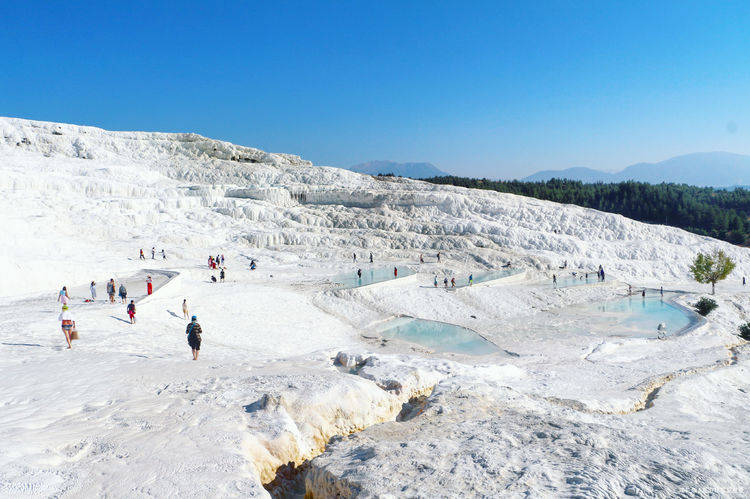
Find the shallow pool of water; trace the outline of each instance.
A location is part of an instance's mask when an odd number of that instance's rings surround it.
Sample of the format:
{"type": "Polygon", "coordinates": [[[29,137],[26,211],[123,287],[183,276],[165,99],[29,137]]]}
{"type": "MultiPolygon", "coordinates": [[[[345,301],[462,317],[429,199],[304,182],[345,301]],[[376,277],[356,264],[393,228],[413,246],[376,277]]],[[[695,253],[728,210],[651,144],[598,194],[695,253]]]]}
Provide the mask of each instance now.
{"type": "Polygon", "coordinates": [[[657,326],[663,322],[666,326],[665,334],[669,335],[674,334],[693,324],[698,319],[695,315],[671,303],[670,299],[673,295],[642,297],[639,295],[598,303],[571,308],[590,315],[589,330],[605,332],[609,335],[635,337],[657,337],[657,326]]]}
{"type": "MultiPolygon", "coordinates": [[[[331,278],[332,282],[345,289],[354,288],[395,279],[393,267],[384,267],[380,268],[362,268],[362,274],[359,278],[357,274],[357,268],[350,273],[344,274],[340,274],[331,278]]],[[[398,270],[398,278],[409,276],[414,274],[415,272],[405,266],[401,267],[397,266],[398,270]]]]}
{"type": "Polygon", "coordinates": [[[553,283],[551,278],[548,282],[550,286],[560,288],[585,285],[599,282],[596,273],[589,273],[588,279],[585,273],[576,276],[568,275],[557,275],[557,284],[553,283]]]}
{"type": "MultiPolygon", "coordinates": [[[[473,275],[473,283],[476,284],[504,278],[520,273],[522,269],[512,269],[508,269],[496,270],[487,272],[475,273],[473,275]]],[[[466,275],[456,279],[456,287],[464,287],[469,285],[469,281],[468,278],[470,274],[466,274],[466,275]]]]}
{"type": "Polygon", "coordinates": [[[376,330],[381,337],[391,339],[397,339],[418,344],[437,352],[449,352],[472,355],[483,355],[495,353],[499,351],[497,346],[483,338],[475,332],[459,326],[433,321],[410,318],[397,318],[381,324],[376,330]]]}

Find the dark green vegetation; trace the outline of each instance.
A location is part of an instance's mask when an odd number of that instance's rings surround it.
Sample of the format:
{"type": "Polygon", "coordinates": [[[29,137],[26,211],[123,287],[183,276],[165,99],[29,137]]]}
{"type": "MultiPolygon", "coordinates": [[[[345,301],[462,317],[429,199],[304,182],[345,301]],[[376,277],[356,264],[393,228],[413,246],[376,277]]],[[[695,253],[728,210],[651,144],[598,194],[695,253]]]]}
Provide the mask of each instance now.
{"type": "Polygon", "coordinates": [[[743,324],[739,327],[740,337],[744,339],[745,340],[750,341],[750,322],[743,324]]]}
{"type": "Polygon", "coordinates": [[[703,297],[694,305],[695,309],[700,315],[705,316],[718,307],[717,301],[709,298],[703,297]]]}
{"type": "Polygon", "coordinates": [[[654,185],[640,182],[592,183],[555,179],[545,182],[498,181],[450,176],[422,179],[428,182],[499,191],[563,203],[567,203],[618,214],[643,222],[674,226],[697,234],[709,236],[736,244],[750,245],[750,190],[743,189],[727,190],[666,183],[654,185]]]}

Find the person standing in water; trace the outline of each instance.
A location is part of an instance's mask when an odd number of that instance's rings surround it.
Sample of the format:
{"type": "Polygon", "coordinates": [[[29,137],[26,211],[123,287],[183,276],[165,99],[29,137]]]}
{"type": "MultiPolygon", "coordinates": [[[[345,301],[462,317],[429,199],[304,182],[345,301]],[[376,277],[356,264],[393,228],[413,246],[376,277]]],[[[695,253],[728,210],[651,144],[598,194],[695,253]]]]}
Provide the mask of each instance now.
{"type": "Polygon", "coordinates": [[[128,304],[127,308],[127,312],[129,316],[131,324],[135,324],[135,320],[136,308],[134,302],[131,298],[131,302],[128,304]]]}
{"type": "Polygon", "coordinates": [[[197,316],[193,315],[191,321],[188,325],[186,329],[187,340],[190,347],[192,351],[193,356],[193,360],[198,360],[198,357],[202,340],[201,336],[202,332],[201,326],[197,322],[197,316]]]}
{"type": "Polygon", "coordinates": [[[469,279],[469,286],[472,286],[473,282],[473,274],[470,274],[469,279]]]}
{"type": "Polygon", "coordinates": [[[153,288],[152,279],[150,275],[147,275],[146,282],[147,291],[147,295],[151,295],[153,291],[153,288]]]}
{"type": "Polygon", "coordinates": [[[553,287],[556,287],[557,283],[557,278],[555,273],[552,277],[553,287]]]}
{"type": "Polygon", "coordinates": [[[96,291],[96,286],[95,281],[91,281],[90,288],[90,290],[92,301],[95,301],[96,299],[97,294],[96,291]]]}
{"type": "Polygon", "coordinates": [[[107,284],[106,288],[110,303],[114,304],[115,290],[115,284],[113,279],[110,279],[110,280],[107,284]]]}
{"type": "Polygon", "coordinates": [[[123,283],[122,282],[119,288],[119,295],[122,301],[122,303],[125,303],[126,301],[127,295],[127,291],[123,283]]]}
{"type": "Polygon", "coordinates": [[[451,280],[451,288],[455,288],[455,277],[452,277],[451,280]]]}
{"type": "Polygon", "coordinates": [[[397,278],[398,276],[398,271],[397,267],[394,267],[394,278],[397,278]]]}
{"type": "Polygon", "coordinates": [[[186,319],[186,321],[189,317],[189,312],[188,308],[187,301],[185,298],[182,303],[182,308],[184,319],[186,319]]]}
{"type": "Polygon", "coordinates": [[[373,255],[371,251],[369,254],[369,262],[372,263],[373,263],[373,255]]]}
{"type": "Polygon", "coordinates": [[[72,348],[71,347],[71,332],[74,327],[75,329],[75,322],[73,318],[72,314],[69,309],[68,305],[63,305],[62,310],[59,316],[58,320],[61,321],[61,328],[65,336],[68,345],[68,349],[72,348]]]}
{"type": "Polygon", "coordinates": [[[357,271],[357,275],[360,280],[362,276],[362,272],[361,269],[358,269],[357,271]]]}

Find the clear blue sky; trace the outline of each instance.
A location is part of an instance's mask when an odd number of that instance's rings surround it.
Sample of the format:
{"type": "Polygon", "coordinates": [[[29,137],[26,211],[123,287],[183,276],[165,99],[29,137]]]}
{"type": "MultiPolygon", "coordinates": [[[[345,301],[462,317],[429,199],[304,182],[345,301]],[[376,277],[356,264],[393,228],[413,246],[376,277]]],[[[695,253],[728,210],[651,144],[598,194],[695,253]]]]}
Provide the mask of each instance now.
{"type": "Polygon", "coordinates": [[[640,161],[656,161],[684,153],[719,150],[750,154],[750,1],[491,2],[434,1],[272,2],[37,2],[21,0],[0,2],[0,115],[92,125],[119,130],[189,131],[271,151],[296,153],[319,164],[344,166],[368,160],[429,161],[452,173],[500,178],[522,176],[540,169],[586,166],[612,170],[640,161]]]}

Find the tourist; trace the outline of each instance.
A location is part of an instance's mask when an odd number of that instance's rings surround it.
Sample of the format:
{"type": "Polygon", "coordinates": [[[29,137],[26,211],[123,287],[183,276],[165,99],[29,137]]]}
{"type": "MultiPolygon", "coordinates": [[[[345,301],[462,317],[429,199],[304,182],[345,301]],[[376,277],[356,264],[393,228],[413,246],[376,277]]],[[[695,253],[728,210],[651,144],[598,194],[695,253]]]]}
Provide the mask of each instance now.
{"type": "Polygon", "coordinates": [[[397,278],[398,276],[398,272],[397,267],[394,267],[394,278],[397,278]]]}
{"type": "Polygon", "coordinates": [[[220,257],[221,264],[223,267],[225,260],[225,258],[223,254],[221,254],[220,257]]]}
{"type": "Polygon", "coordinates": [[[162,248],[161,253],[164,260],[166,259],[166,257],[165,250],[163,249],[162,248]]]}
{"type": "Polygon", "coordinates": [[[151,295],[153,291],[153,288],[152,279],[150,275],[147,275],[146,281],[147,291],[147,295],[151,295]]]}
{"type": "Polygon", "coordinates": [[[128,304],[127,308],[127,312],[129,316],[131,324],[135,324],[135,320],[136,308],[133,300],[131,298],[131,302],[128,304]]]}
{"type": "Polygon", "coordinates": [[[437,262],[440,263],[440,252],[438,252],[437,255],[437,262]]]}
{"type": "Polygon", "coordinates": [[[216,277],[213,275],[212,274],[211,278],[210,278],[212,283],[216,283],[217,281],[216,277]]]}
{"type": "Polygon", "coordinates": [[[660,289],[660,296],[664,297],[663,296],[664,294],[663,290],[663,286],[661,286],[660,289]]]}
{"type": "Polygon", "coordinates": [[[353,255],[353,262],[356,263],[357,255],[356,257],[356,252],[354,252],[353,255]]]}
{"type": "Polygon", "coordinates": [[[251,260],[250,266],[250,270],[255,270],[256,268],[256,264],[254,260],[251,260]]]}
{"type": "Polygon", "coordinates": [[[115,284],[113,279],[110,279],[110,280],[107,284],[106,288],[110,303],[114,303],[115,291],[115,284]]]}
{"type": "Polygon", "coordinates": [[[144,253],[142,248],[141,247],[140,252],[139,259],[144,260],[145,260],[145,258],[144,253]]]}
{"type": "Polygon", "coordinates": [[[445,277],[443,283],[444,281],[444,287],[447,288],[448,286],[448,279],[449,278],[445,277]]]}
{"type": "Polygon", "coordinates": [[[556,286],[557,284],[557,278],[555,274],[553,274],[552,278],[553,286],[556,286]]]}
{"type": "Polygon", "coordinates": [[[62,305],[66,305],[69,303],[70,299],[66,286],[63,286],[58,295],[58,297],[57,301],[62,303],[62,305]]]}
{"type": "Polygon", "coordinates": [[[469,279],[469,286],[472,286],[473,282],[473,274],[474,273],[470,274],[469,279]]]}
{"type": "Polygon", "coordinates": [[[75,327],[75,322],[73,319],[72,313],[70,311],[68,305],[63,305],[62,310],[59,316],[58,320],[61,321],[61,328],[65,336],[68,345],[68,349],[72,348],[71,347],[71,332],[75,327]]]}
{"type": "Polygon", "coordinates": [[[184,319],[188,319],[189,315],[188,307],[186,299],[184,299],[182,304],[182,308],[184,319]]]}
{"type": "Polygon", "coordinates": [[[151,254],[152,252],[152,259],[155,259],[155,247],[152,247],[151,254]]]}
{"type": "Polygon", "coordinates": [[[451,280],[451,288],[455,288],[455,277],[452,277],[451,280]]]}
{"type": "Polygon", "coordinates": [[[199,351],[202,339],[201,337],[202,331],[201,326],[197,322],[197,316],[193,315],[191,321],[188,325],[186,329],[187,339],[189,345],[192,351],[193,356],[193,360],[198,360],[199,351]]]}
{"type": "Polygon", "coordinates": [[[123,303],[127,302],[126,301],[127,295],[127,291],[123,282],[119,287],[119,291],[118,293],[123,303]]]}
{"type": "Polygon", "coordinates": [[[424,255],[420,254],[419,259],[420,264],[423,264],[424,262],[423,256],[424,255]]]}
{"type": "Polygon", "coordinates": [[[362,273],[361,269],[358,269],[357,272],[358,279],[361,279],[362,275],[362,273]]]}
{"type": "Polygon", "coordinates": [[[221,268],[220,273],[220,281],[223,282],[224,282],[225,278],[225,269],[223,268],[221,268]]]}
{"type": "Polygon", "coordinates": [[[438,284],[438,280],[436,274],[434,277],[434,287],[437,288],[438,284]]]}
{"type": "Polygon", "coordinates": [[[91,297],[92,301],[95,301],[96,299],[97,294],[96,291],[96,286],[95,281],[91,281],[90,288],[91,297]]]}
{"type": "Polygon", "coordinates": [[[370,251],[369,256],[369,262],[372,263],[373,263],[373,255],[370,251]]]}
{"type": "Polygon", "coordinates": [[[645,287],[642,291],[642,297],[645,298],[646,296],[646,291],[645,287]]]}

